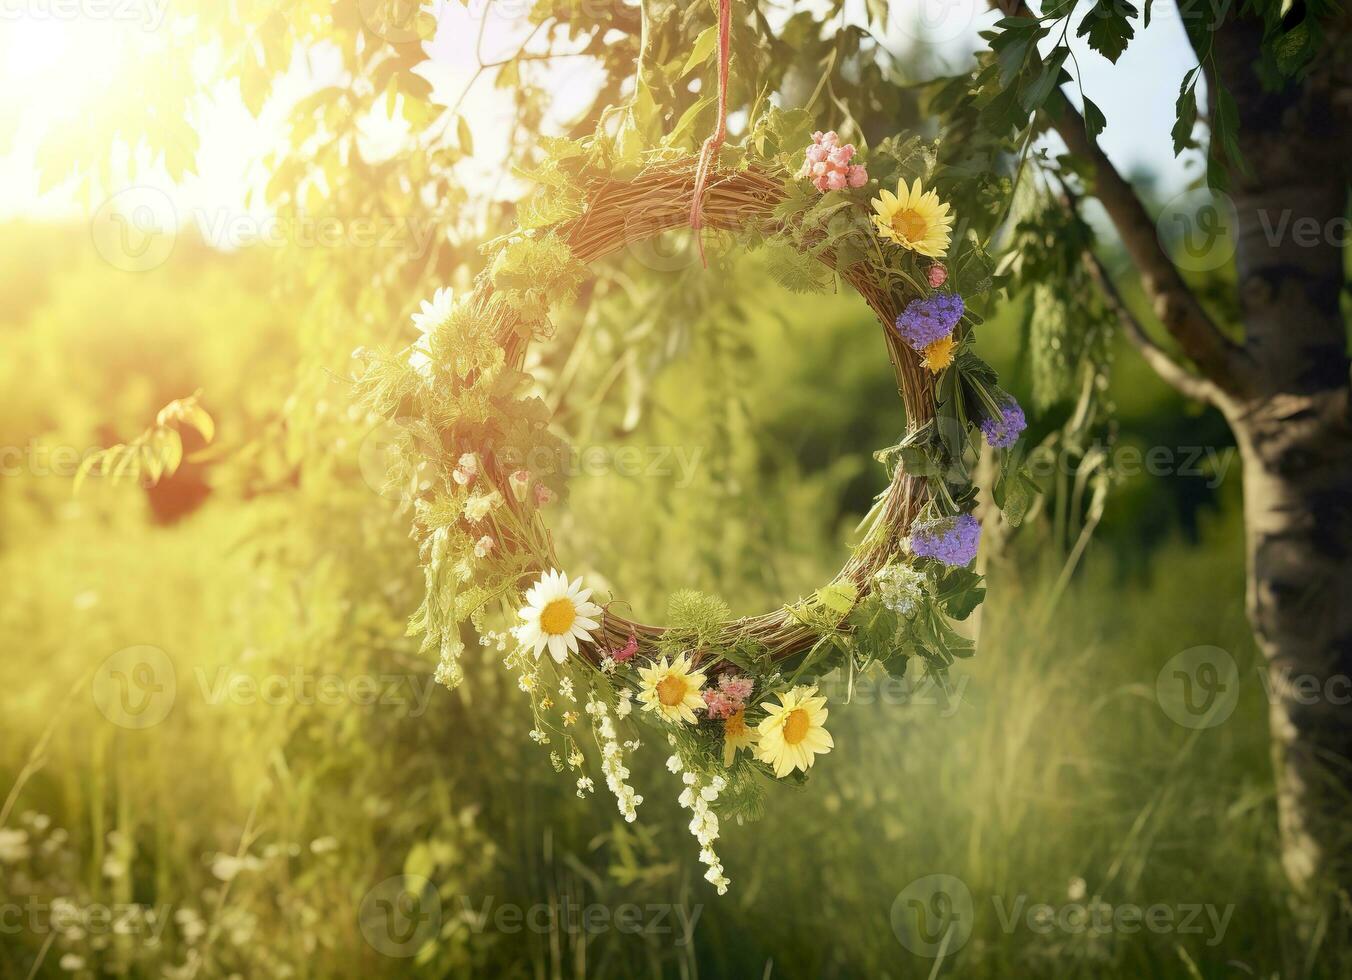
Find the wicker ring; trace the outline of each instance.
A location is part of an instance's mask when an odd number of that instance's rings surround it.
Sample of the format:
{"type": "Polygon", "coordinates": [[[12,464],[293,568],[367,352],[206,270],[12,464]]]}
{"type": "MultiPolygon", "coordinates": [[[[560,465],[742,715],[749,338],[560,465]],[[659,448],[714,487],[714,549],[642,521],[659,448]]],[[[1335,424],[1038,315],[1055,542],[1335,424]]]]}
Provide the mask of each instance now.
{"type": "MultiPolygon", "coordinates": [[[[578,216],[535,232],[556,235],[584,265],[667,231],[689,224],[697,160],[690,157],[647,167],[630,180],[598,179],[586,187],[584,211],[578,216]]],[[[869,304],[881,324],[911,431],[934,417],[934,380],[891,326],[908,298],[879,281],[869,264],[860,263],[840,273],[869,304]]],[[[877,529],[839,572],[832,584],[851,584],[860,598],[870,590],[873,574],[893,559],[927,497],[924,479],[906,474],[898,464],[882,504],[877,529]]],[[[718,174],[708,185],[703,210],[706,225],[722,230],[739,231],[756,225],[775,231],[774,207],[786,198],[783,179],[763,169],[751,167],[718,174]]],[[[820,636],[794,618],[786,607],[771,613],[724,622],[722,634],[730,642],[750,640],[778,659],[807,651],[820,636]]],[[[528,343],[508,305],[490,302],[494,291],[488,277],[483,277],[469,302],[479,315],[491,318],[509,366],[522,370],[528,343]]],[[[631,621],[607,610],[594,646],[583,653],[596,662],[605,651],[636,637],[640,653],[654,653],[665,627],[631,621]]],[[[523,582],[551,567],[560,567],[550,541],[550,564],[525,572],[523,582]]],[[[494,474],[499,485],[506,486],[505,474],[494,474]]],[[[830,267],[834,256],[825,253],[822,260],[830,267]]]]}

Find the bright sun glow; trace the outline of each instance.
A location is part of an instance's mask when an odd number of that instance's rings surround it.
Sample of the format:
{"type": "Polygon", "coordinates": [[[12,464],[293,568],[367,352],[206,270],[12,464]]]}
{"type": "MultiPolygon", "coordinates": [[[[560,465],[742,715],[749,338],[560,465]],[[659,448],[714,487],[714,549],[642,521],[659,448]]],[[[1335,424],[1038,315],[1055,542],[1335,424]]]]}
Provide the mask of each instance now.
{"type": "Polygon", "coordinates": [[[97,99],[103,81],[116,75],[133,49],[134,35],[144,32],[138,24],[115,20],[31,18],[4,21],[0,26],[0,82],[8,93],[21,93],[21,109],[26,114],[39,114],[49,119],[67,119],[87,108],[97,99]]]}

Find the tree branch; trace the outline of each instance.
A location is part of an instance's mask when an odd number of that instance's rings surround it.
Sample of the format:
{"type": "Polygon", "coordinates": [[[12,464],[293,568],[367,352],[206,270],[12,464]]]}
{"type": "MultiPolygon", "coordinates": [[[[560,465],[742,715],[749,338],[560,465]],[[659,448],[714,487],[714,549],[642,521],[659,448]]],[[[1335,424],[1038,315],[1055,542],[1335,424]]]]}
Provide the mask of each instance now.
{"type": "Polygon", "coordinates": [[[1163,380],[1185,397],[1219,407],[1221,401],[1225,396],[1222,390],[1208,379],[1190,372],[1152,339],[1124,301],[1110,274],[1097,255],[1088,250],[1085,255],[1085,262],[1091,276],[1099,285],[1110,307],[1117,317],[1124,333],[1146,362],[1163,380]]]}
{"type": "MultiPolygon", "coordinates": [[[[1072,155],[1088,160],[1096,171],[1095,195],[1107,212],[1142,279],[1142,285],[1152,302],[1156,315],[1205,379],[1225,393],[1239,394],[1251,387],[1254,372],[1247,352],[1224,335],[1186,283],[1159,240],[1156,223],[1127,180],[1117,170],[1101,148],[1089,139],[1080,114],[1058,90],[1047,100],[1046,113],[1072,155]]],[[[1032,16],[1024,0],[992,0],[999,8],[1009,15],[1032,16]]]]}

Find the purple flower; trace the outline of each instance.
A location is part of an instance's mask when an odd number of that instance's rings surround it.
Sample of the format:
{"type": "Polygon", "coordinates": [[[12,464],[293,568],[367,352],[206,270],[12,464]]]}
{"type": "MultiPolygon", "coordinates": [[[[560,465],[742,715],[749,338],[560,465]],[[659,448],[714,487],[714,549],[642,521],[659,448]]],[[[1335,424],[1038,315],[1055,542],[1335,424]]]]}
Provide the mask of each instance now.
{"type": "Polygon", "coordinates": [[[951,334],[962,317],[965,307],[961,296],[955,293],[934,293],[927,297],[911,301],[895,321],[896,330],[912,349],[919,351],[930,344],[951,334]]]}
{"type": "Polygon", "coordinates": [[[962,567],[968,565],[975,558],[981,530],[980,522],[972,514],[963,514],[953,518],[945,518],[915,523],[911,529],[910,543],[912,551],[916,556],[934,558],[949,566],[962,567]]]}
{"type": "Polygon", "coordinates": [[[1023,410],[1012,397],[1007,397],[1003,402],[1000,416],[996,418],[986,418],[980,424],[981,430],[992,448],[1008,448],[1014,444],[1026,427],[1026,419],[1023,410]]]}

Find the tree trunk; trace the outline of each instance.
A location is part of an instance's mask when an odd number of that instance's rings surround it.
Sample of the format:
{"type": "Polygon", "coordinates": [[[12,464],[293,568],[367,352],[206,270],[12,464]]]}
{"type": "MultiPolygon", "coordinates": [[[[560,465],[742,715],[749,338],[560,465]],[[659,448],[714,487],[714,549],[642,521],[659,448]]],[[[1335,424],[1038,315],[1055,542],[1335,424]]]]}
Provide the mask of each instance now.
{"type": "Polygon", "coordinates": [[[1318,395],[1280,396],[1265,400],[1230,420],[1242,450],[1248,571],[1247,605],[1256,637],[1267,662],[1272,747],[1285,871],[1303,895],[1315,899],[1326,885],[1352,893],[1352,429],[1347,388],[1318,395]]]}
{"type": "Polygon", "coordinates": [[[1239,110],[1241,144],[1248,170],[1231,165],[1236,218],[1237,294],[1252,377],[1220,401],[1242,452],[1248,572],[1247,599],[1250,620],[1267,663],[1271,733],[1285,871],[1301,894],[1313,900],[1329,887],[1352,895],[1352,600],[1352,425],[1347,337],[1340,304],[1344,289],[1349,135],[1352,124],[1352,60],[1347,57],[1349,18],[1341,12],[1329,23],[1330,47],[1303,78],[1278,87],[1266,84],[1258,68],[1262,26],[1254,17],[1231,19],[1215,34],[1216,74],[1234,95],[1239,110]]]}

